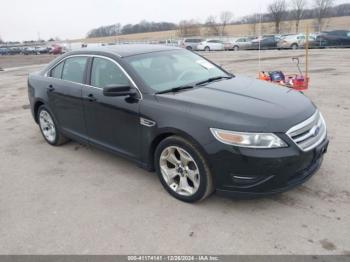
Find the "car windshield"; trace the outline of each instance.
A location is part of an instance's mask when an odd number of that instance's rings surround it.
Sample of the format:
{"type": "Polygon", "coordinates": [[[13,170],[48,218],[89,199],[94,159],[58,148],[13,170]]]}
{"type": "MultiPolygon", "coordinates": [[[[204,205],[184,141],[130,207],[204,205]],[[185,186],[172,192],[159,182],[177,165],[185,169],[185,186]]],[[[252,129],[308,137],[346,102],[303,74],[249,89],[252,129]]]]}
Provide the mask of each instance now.
{"type": "Polygon", "coordinates": [[[157,52],[127,57],[126,60],[131,66],[134,71],[139,75],[146,84],[156,92],[161,92],[169,89],[193,84],[215,77],[229,77],[229,75],[219,68],[201,57],[189,51],[183,50],[173,50],[169,51],[157,52]]]}

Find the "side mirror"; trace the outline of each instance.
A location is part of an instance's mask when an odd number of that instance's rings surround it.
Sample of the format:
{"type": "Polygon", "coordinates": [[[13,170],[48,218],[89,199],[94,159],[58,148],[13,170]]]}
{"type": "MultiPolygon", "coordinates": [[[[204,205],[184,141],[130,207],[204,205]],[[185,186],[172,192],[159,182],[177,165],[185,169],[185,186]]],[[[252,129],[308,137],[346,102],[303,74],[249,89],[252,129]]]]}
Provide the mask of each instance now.
{"type": "Polygon", "coordinates": [[[109,97],[129,96],[135,96],[136,94],[137,93],[133,90],[131,90],[131,87],[126,85],[111,85],[103,88],[103,95],[109,97]]]}

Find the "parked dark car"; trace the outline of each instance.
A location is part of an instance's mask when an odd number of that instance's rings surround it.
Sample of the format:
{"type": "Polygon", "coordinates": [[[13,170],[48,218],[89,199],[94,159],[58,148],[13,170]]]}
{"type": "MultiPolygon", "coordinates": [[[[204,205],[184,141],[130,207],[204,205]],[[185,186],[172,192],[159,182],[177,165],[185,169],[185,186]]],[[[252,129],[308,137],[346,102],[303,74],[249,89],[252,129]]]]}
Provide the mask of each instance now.
{"type": "Polygon", "coordinates": [[[323,117],[312,102],[300,92],[254,79],[233,75],[199,55],[181,48],[151,45],[134,45],[130,44],[78,50],[67,53],[57,58],[41,71],[30,75],[28,81],[28,91],[32,114],[46,141],[52,145],[60,145],[71,139],[96,146],[132,160],[147,170],[156,170],[165,189],[173,196],[183,201],[192,202],[203,199],[215,191],[222,194],[238,197],[253,197],[278,193],[299,185],[311,177],[321,165],[328,143],[326,127],[323,117]]]}
{"type": "Polygon", "coordinates": [[[334,30],[336,31],[324,32],[317,36],[316,41],[317,44],[318,42],[320,47],[350,47],[350,31],[346,30],[334,30]]]}
{"type": "Polygon", "coordinates": [[[22,54],[27,55],[31,55],[35,54],[36,55],[40,54],[36,48],[34,47],[26,47],[22,49],[22,54]]]}
{"type": "Polygon", "coordinates": [[[12,47],[8,48],[8,54],[11,55],[16,55],[21,53],[21,48],[17,47],[12,47]]]}
{"type": "Polygon", "coordinates": [[[3,47],[1,47],[0,50],[0,55],[8,55],[9,53],[9,48],[3,47]]]}
{"type": "Polygon", "coordinates": [[[277,47],[277,43],[279,40],[280,39],[275,36],[265,36],[252,40],[251,46],[251,50],[252,49],[256,50],[260,48],[261,49],[274,49],[277,47]]]}
{"type": "Polygon", "coordinates": [[[45,46],[37,46],[39,47],[35,47],[35,49],[37,52],[37,53],[41,54],[45,54],[49,53],[50,49],[49,47],[45,46]]]}

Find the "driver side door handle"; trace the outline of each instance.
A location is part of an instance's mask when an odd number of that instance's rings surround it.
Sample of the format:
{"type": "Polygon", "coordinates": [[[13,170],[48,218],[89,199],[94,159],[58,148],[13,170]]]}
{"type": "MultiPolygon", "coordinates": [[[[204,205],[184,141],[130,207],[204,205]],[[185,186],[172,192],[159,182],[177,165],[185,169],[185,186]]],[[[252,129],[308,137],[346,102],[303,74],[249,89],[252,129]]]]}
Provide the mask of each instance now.
{"type": "Polygon", "coordinates": [[[48,87],[48,91],[51,92],[53,92],[55,89],[51,83],[48,87]]]}
{"type": "Polygon", "coordinates": [[[86,96],[86,98],[88,101],[93,102],[97,101],[97,98],[92,94],[90,94],[86,96]]]}

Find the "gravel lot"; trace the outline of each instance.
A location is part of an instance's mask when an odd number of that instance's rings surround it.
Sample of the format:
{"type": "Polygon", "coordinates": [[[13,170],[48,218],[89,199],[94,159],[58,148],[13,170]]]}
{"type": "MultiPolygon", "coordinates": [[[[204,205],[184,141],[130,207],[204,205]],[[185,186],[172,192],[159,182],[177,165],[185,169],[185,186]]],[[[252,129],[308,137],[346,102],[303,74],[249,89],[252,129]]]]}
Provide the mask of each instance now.
{"type": "MultiPolygon", "coordinates": [[[[130,254],[135,253],[156,254],[232,254],[350,254],[349,226],[350,222],[350,92],[349,87],[350,65],[350,49],[312,50],[310,60],[311,88],[306,93],[322,111],[328,125],[330,144],[323,166],[313,178],[299,188],[277,196],[256,200],[240,201],[214,196],[201,203],[193,205],[180,202],[169,196],[162,188],[155,174],[146,172],[128,161],[96,149],[73,142],[61,147],[53,147],[46,144],[31,116],[27,99],[26,78],[28,73],[40,69],[40,65],[51,60],[54,56],[26,56],[0,57],[0,66],[6,70],[0,74],[0,254],[130,254]]],[[[233,73],[256,77],[259,70],[258,51],[214,52],[204,54],[233,73]]],[[[292,73],[297,71],[290,58],[297,55],[303,56],[303,51],[263,51],[261,55],[261,68],[265,70],[278,69],[292,73]]]]}

